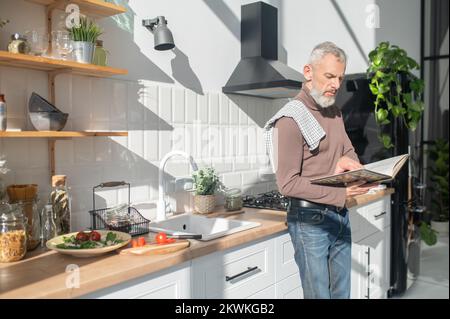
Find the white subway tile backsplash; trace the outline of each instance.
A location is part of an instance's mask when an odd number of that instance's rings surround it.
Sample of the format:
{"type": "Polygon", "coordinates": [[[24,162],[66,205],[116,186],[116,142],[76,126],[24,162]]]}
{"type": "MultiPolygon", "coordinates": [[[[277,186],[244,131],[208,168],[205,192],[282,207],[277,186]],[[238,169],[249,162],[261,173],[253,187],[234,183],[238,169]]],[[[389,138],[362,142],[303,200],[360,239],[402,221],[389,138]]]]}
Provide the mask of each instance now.
{"type": "Polygon", "coordinates": [[[197,119],[197,96],[193,91],[189,90],[185,90],[186,95],[185,98],[185,104],[186,102],[185,109],[185,119],[186,123],[191,124],[197,119]]]}
{"type": "Polygon", "coordinates": [[[144,144],[143,142],[144,150],[144,159],[148,161],[154,161],[158,160],[159,156],[158,157],[159,141],[159,137],[158,131],[153,129],[153,130],[148,129],[144,131],[144,144]]]}
{"type": "Polygon", "coordinates": [[[209,95],[208,93],[209,101],[209,123],[212,124],[219,124],[219,96],[215,93],[210,93],[209,95]]]}
{"type": "Polygon", "coordinates": [[[3,144],[3,151],[6,156],[6,159],[8,164],[8,168],[13,169],[28,168],[30,160],[29,145],[29,139],[4,139],[3,144]]]}
{"type": "Polygon", "coordinates": [[[94,142],[93,139],[95,138],[87,137],[89,138],[80,138],[74,139],[73,145],[74,147],[74,161],[76,165],[80,165],[93,164],[95,163],[94,142]]]}
{"type": "Polygon", "coordinates": [[[198,102],[197,109],[197,119],[199,122],[199,124],[207,124],[208,122],[208,96],[206,95],[197,95],[197,104],[198,102]]]}
{"type": "Polygon", "coordinates": [[[144,156],[144,131],[140,130],[136,130],[138,131],[129,131],[128,134],[128,148],[130,151],[143,158],[144,156]]]}
{"type": "Polygon", "coordinates": [[[48,168],[48,161],[49,155],[48,143],[47,139],[29,139],[28,145],[29,149],[30,159],[28,167],[33,168],[48,168]]]}
{"type": "Polygon", "coordinates": [[[109,120],[116,122],[122,122],[125,124],[127,120],[127,104],[128,100],[127,93],[127,83],[122,81],[114,80],[116,81],[111,81],[111,85],[112,91],[110,94],[112,96],[112,100],[110,104],[110,110],[109,108],[110,113],[109,120]]]}
{"type": "Polygon", "coordinates": [[[138,83],[132,82],[127,82],[127,102],[126,106],[128,122],[131,123],[143,123],[145,119],[144,116],[146,108],[145,99],[145,93],[144,89],[138,83]]]}
{"type": "MultiPolygon", "coordinates": [[[[90,222],[87,211],[92,208],[92,187],[102,182],[114,180],[124,180],[130,182],[132,187],[132,202],[147,202],[146,214],[153,218],[156,211],[156,201],[158,197],[158,165],[162,157],[171,150],[183,150],[192,155],[200,168],[208,166],[214,167],[228,187],[240,187],[251,193],[262,192],[274,185],[273,177],[260,178],[257,170],[264,165],[258,162],[258,155],[266,154],[261,124],[276,109],[269,100],[212,93],[199,94],[181,87],[161,86],[149,81],[129,81],[91,78],[64,74],[56,77],[56,106],[70,114],[65,130],[128,131],[128,137],[102,137],[58,140],[56,144],[56,170],[58,174],[67,174],[68,183],[73,189],[72,225],[78,229],[88,226],[90,222]]],[[[47,139],[17,139],[11,140],[0,140],[1,154],[6,154],[9,167],[14,170],[6,176],[10,182],[38,183],[44,194],[49,183],[47,139]]],[[[27,120],[26,108],[29,96],[34,91],[47,98],[47,78],[44,72],[18,72],[14,69],[1,68],[0,85],[2,93],[6,90],[7,101],[20,106],[14,109],[8,104],[8,110],[15,109],[8,113],[8,127],[25,128],[27,120]]],[[[190,176],[190,166],[184,159],[174,158],[167,163],[167,179],[190,176]]],[[[127,200],[127,189],[104,191],[98,201],[108,207],[127,200]]],[[[170,194],[178,211],[189,211],[192,207],[192,199],[187,192],[170,194]]]]}
{"type": "Polygon", "coordinates": [[[222,177],[222,181],[226,187],[230,188],[237,187],[241,187],[241,174],[237,173],[230,173],[226,174],[223,174],[222,177]]]}
{"type": "Polygon", "coordinates": [[[222,94],[220,97],[219,114],[220,114],[219,119],[220,117],[219,121],[221,125],[225,125],[229,124],[230,121],[229,116],[229,100],[227,96],[222,94]]]}
{"type": "Polygon", "coordinates": [[[27,93],[27,74],[26,70],[13,68],[2,68],[2,81],[1,86],[2,90],[2,94],[4,94],[8,109],[7,117],[9,121],[9,118],[24,118],[27,114],[28,97],[27,93]]]}
{"type": "Polygon", "coordinates": [[[159,112],[158,110],[159,118],[163,121],[164,121],[168,123],[172,123],[172,89],[169,87],[160,87],[159,90],[159,112]]]}
{"type": "Polygon", "coordinates": [[[91,80],[93,79],[79,76],[72,76],[72,113],[70,117],[74,119],[82,118],[90,120],[92,117],[92,109],[95,105],[91,98],[91,80]]]}
{"type": "Polygon", "coordinates": [[[180,123],[185,123],[185,89],[175,88],[172,90],[173,94],[173,101],[172,105],[173,119],[173,123],[182,124],[180,123]]]}

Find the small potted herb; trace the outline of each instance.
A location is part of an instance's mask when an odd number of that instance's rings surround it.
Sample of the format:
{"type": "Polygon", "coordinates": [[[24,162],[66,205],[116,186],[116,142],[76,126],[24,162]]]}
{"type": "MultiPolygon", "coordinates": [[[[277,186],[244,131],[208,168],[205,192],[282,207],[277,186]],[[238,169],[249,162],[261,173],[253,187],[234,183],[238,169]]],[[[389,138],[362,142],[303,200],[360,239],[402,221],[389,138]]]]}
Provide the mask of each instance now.
{"type": "Polygon", "coordinates": [[[98,38],[102,33],[102,31],[97,24],[89,20],[85,17],[80,17],[79,24],[72,27],[68,29],[70,35],[73,42],[73,53],[76,61],[82,63],[92,63],[93,57],[94,55],[96,42],[98,38]]]}
{"type": "Polygon", "coordinates": [[[208,167],[194,172],[192,176],[194,181],[194,187],[195,191],[194,200],[194,209],[197,213],[204,214],[212,212],[216,204],[216,199],[215,194],[216,190],[219,190],[221,183],[213,168],[208,167]]]}

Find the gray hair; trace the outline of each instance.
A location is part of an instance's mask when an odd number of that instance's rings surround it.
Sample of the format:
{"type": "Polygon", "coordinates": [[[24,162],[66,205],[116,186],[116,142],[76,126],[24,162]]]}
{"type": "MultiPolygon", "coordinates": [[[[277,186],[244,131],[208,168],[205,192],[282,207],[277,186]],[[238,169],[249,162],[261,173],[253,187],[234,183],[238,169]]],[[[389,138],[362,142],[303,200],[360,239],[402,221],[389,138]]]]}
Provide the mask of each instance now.
{"type": "Polygon", "coordinates": [[[344,51],[333,43],[328,41],[319,44],[315,46],[311,53],[308,63],[312,65],[316,63],[323,58],[326,54],[331,54],[338,58],[339,61],[345,64],[346,64],[347,60],[347,57],[344,51]]]}

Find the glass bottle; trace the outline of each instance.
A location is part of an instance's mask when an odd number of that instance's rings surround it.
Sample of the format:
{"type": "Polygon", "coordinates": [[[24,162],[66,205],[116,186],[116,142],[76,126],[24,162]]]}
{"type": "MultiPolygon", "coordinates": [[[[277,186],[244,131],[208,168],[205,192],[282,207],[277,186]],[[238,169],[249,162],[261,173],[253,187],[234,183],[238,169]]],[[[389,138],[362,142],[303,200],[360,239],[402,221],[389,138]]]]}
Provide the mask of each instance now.
{"type": "Polygon", "coordinates": [[[58,235],[70,233],[71,199],[68,188],[66,185],[66,175],[53,175],[52,178],[52,190],[50,195],[49,202],[52,206],[55,220],[56,227],[58,235]]]}
{"type": "Polygon", "coordinates": [[[94,53],[93,64],[101,66],[106,66],[107,62],[107,57],[108,51],[104,49],[102,40],[97,40],[96,43],[95,51],[94,53]]]}
{"type": "Polygon", "coordinates": [[[42,218],[41,239],[41,246],[44,247],[47,241],[57,236],[57,228],[55,222],[53,211],[53,208],[51,204],[47,204],[43,209],[41,214],[42,218]]]}
{"type": "Polygon", "coordinates": [[[27,251],[27,218],[25,217],[19,204],[9,204],[5,202],[0,202],[0,263],[3,263],[17,261],[23,258],[27,251]]]}

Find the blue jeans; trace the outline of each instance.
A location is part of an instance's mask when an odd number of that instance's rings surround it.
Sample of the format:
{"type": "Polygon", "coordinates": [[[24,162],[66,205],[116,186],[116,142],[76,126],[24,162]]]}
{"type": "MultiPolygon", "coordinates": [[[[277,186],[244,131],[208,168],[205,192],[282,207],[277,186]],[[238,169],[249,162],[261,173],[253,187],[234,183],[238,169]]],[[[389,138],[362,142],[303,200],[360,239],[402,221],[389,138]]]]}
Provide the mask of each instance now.
{"type": "Polygon", "coordinates": [[[302,286],[305,299],[350,299],[351,250],[351,233],[348,210],[344,209],[340,212],[327,209],[316,209],[297,207],[288,207],[287,219],[289,232],[295,251],[295,259],[299,269],[302,286]]]}

